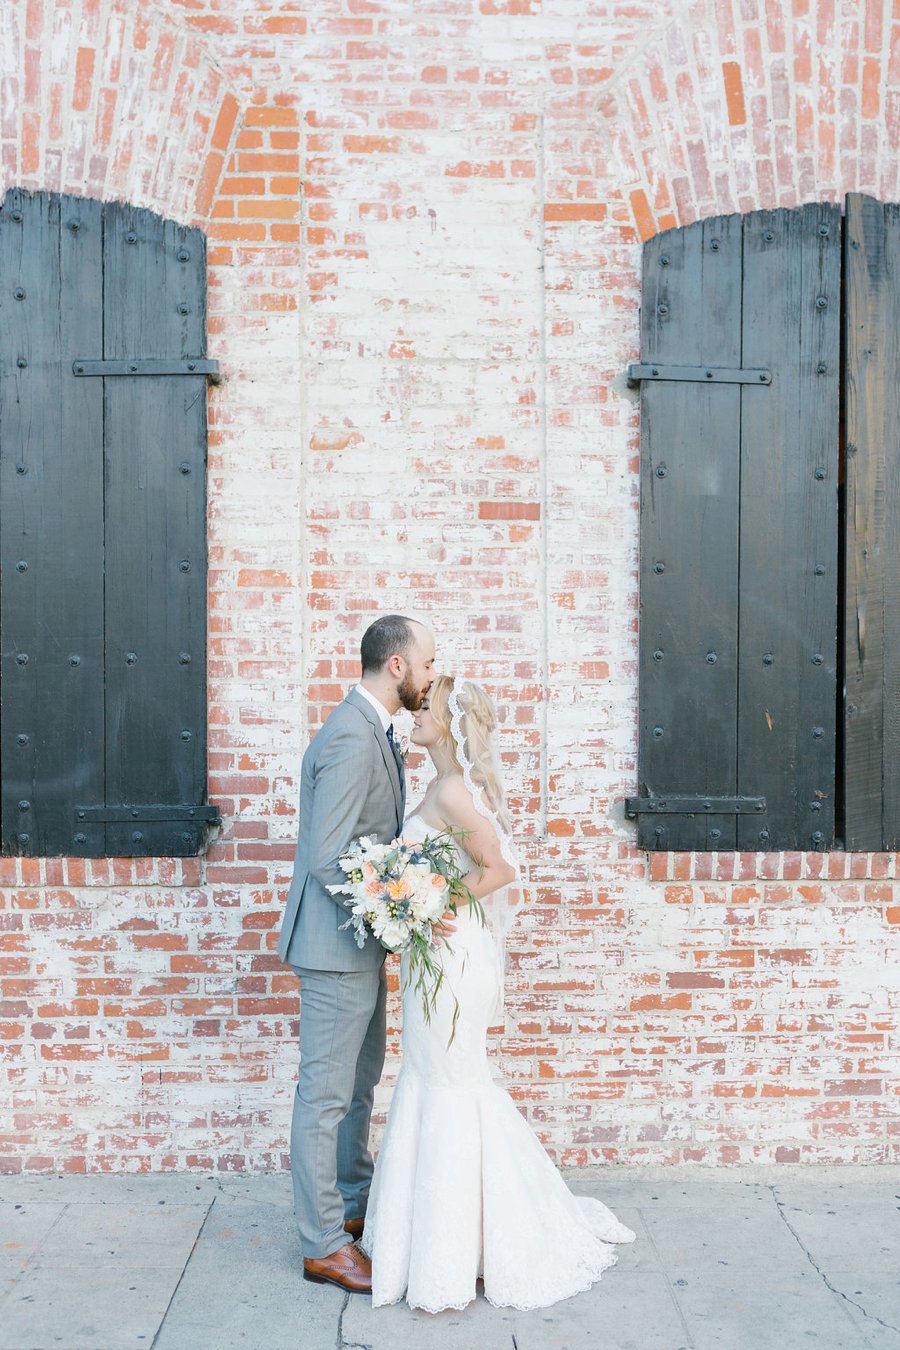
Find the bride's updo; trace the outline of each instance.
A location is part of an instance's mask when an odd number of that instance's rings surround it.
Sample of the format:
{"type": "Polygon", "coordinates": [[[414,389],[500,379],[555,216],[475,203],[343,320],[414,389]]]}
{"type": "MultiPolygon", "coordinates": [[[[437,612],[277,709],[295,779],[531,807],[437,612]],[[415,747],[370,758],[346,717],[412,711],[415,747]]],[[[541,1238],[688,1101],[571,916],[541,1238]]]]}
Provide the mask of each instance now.
{"type": "Polygon", "coordinates": [[[496,814],[502,828],[509,834],[513,830],[500,775],[499,756],[494,742],[497,720],[495,705],[484,689],[475,682],[439,675],[428,693],[430,712],[440,731],[441,739],[450,749],[456,770],[463,772],[453,732],[449,700],[455,685],[462,715],[461,735],[464,739],[465,754],[471,765],[470,771],[474,783],[483,789],[486,805],[496,814]]]}

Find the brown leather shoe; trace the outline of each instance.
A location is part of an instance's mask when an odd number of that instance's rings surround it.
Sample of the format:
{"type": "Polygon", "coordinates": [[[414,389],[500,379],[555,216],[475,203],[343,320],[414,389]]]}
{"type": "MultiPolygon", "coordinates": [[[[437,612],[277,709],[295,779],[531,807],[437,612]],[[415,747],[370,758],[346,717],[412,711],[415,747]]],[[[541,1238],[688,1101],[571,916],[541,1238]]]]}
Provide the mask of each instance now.
{"type": "Polygon", "coordinates": [[[357,1241],[362,1235],[364,1230],[365,1222],[364,1218],[347,1219],[343,1226],[345,1231],[351,1235],[357,1241]]]}
{"type": "Polygon", "coordinates": [[[372,1294],[372,1274],[370,1260],[352,1243],[348,1243],[335,1252],[323,1258],[304,1258],[304,1279],[316,1283],[330,1283],[350,1292],[372,1294]]]}

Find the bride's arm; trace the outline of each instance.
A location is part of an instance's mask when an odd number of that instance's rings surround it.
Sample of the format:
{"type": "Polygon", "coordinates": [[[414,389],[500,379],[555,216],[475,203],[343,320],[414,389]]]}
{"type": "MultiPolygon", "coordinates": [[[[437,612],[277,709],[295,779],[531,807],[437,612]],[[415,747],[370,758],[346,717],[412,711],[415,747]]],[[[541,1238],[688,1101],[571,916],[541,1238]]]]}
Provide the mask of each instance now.
{"type": "Polygon", "coordinates": [[[463,883],[476,899],[482,899],[496,890],[511,883],[516,877],[515,869],[504,859],[498,835],[493,824],[475,809],[471,795],[462,777],[454,775],[448,778],[440,785],[435,804],[438,811],[449,829],[461,832],[463,837],[458,842],[478,866],[462,878],[463,883]]]}

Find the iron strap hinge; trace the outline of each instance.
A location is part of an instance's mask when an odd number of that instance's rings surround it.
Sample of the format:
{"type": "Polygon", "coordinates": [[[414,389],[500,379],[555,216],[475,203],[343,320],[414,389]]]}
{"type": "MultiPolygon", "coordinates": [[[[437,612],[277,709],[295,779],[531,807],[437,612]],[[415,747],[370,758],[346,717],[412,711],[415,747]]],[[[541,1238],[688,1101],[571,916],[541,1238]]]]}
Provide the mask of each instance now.
{"type": "Polygon", "coordinates": [[[204,821],[215,824],[221,823],[220,811],[217,805],[194,805],[186,804],[166,805],[162,804],[132,805],[124,804],[120,806],[75,807],[75,818],[80,821],[118,823],[168,821],[204,821]]]}
{"type": "Polygon", "coordinates": [[[706,795],[666,796],[630,797],[625,799],[625,815],[631,820],[643,813],[689,815],[722,814],[752,814],[766,810],[765,797],[737,796],[710,796],[706,795]]]}
{"type": "Polygon", "coordinates": [[[73,373],[79,377],[202,375],[217,377],[219,373],[219,364],[217,360],[202,358],[154,358],[150,359],[133,358],[122,360],[98,360],[78,359],[73,362],[73,373]]]}
{"type": "Polygon", "coordinates": [[[686,366],[655,363],[631,363],[627,368],[627,383],[631,388],[643,381],[681,381],[707,383],[771,384],[772,378],[770,370],[763,368],[726,368],[711,366],[686,366]]]}

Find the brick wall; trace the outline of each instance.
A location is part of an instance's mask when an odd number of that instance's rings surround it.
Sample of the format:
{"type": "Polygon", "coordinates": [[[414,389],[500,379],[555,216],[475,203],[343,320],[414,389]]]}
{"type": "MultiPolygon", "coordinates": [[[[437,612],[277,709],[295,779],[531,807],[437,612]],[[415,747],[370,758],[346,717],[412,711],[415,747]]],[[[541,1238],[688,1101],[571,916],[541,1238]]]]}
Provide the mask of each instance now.
{"type": "MultiPolygon", "coordinates": [[[[298,1017],[297,985],[273,952],[294,851],[300,757],[309,736],[357,674],[358,638],[373,610],[405,609],[433,622],[442,666],[483,680],[499,697],[503,747],[534,900],[512,952],[508,1022],[492,1049],[523,1110],[559,1162],[897,1161],[897,858],[892,855],[641,855],[621,805],[635,784],[638,416],[622,370],[636,355],[641,239],[703,216],[865,192],[896,200],[900,33],[873,4],[598,3],[593,0],[343,0],[167,0],[11,0],[0,9],[0,43],[11,58],[0,88],[2,183],[131,200],[206,229],[210,242],[210,345],[227,378],[209,397],[209,785],[226,823],[205,859],[0,860],[0,1006],[4,1015],[3,1170],[275,1169],[286,1165],[298,1017]]],[[[397,993],[394,981],[388,1069],[378,1098],[379,1126],[396,1072],[397,993]]],[[[413,760],[412,800],[427,777],[413,760]]]]}

